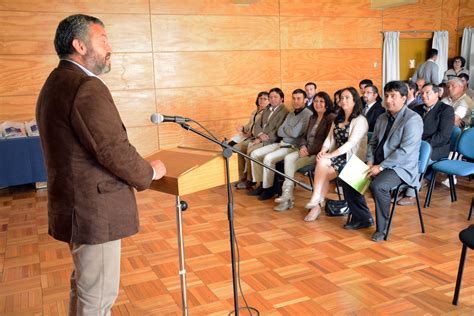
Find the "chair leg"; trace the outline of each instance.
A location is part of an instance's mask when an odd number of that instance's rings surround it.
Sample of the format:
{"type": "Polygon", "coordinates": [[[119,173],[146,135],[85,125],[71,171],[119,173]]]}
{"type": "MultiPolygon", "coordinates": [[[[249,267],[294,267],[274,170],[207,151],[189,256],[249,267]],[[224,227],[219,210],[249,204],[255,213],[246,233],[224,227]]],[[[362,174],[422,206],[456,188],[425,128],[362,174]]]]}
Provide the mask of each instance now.
{"type": "Polygon", "coordinates": [[[457,198],[455,188],[453,175],[449,175],[448,177],[450,186],[451,200],[451,202],[457,201],[457,198]]]}
{"type": "Polygon", "coordinates": [[[394,201],[392,202],[392,206],[390,214],[388,223],[385,234],[384,238],[385,242],[388,238],[389,233],[391,226],[391,224],[395,208],[397,203],[397,199],[399,191],[399,187],[397,187],[393,194],[394,198],[394,201]]]}
{"type": "Polygon", "coordinates": [[[421,227],[422,233],[425,233],[425,231],[423,219],[422,214],[421,207],[420,203],[418,190],[415,187],[415,194],[417,205],[419,218],[421,227]]]}
{"type": "Polygon", "coordinates": [[[457,305],[461,287],[461,284],[464,266],[465,261],[466,257],[467,247],[464,243],[463,245],[459,265],[455,290],[452,303],[453,305],[457,305]]]}
{"type": "Polygon", "coordinates": [[[424,207],[426,208],[430,206],[431,199],[432,193],[432,192],[434,189],[435,184],[436,180],[436,171],[433,170],[433,172],[432,179],[431,179],[427,194],[425,198],[425,200],[424,207]]]}
{"type": "Polygon", "coordinates": [[[471,205],[470,212],[469,212],[467,220],[470,221],[471,219],[474,208],[474,196],[471,201],[471,205]]]}
{"type": "Polygon", "coordinates": [[[339,187],[339,183],[337,179],[337,177],[335,180],[336,188],[338,196],[338,199],[341,200],[341,195],[339,187]]]}
{"type": "Polygon", "coordinates": [[[308,176],[309,180],[312,190],[313,192],[314,190],[313,182],[314,174],[312,171],[308,171],[308,176]]]}

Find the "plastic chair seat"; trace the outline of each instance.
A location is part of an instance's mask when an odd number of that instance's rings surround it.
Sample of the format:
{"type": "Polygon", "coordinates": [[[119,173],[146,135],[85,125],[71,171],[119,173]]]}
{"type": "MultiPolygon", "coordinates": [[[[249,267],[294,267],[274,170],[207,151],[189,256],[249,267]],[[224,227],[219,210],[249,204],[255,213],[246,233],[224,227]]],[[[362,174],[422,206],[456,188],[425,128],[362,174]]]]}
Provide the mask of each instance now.
{"type": "Polygon", "coordinates": [[[474,163],[469,162],[465,161],[453,160],[444,160],[435,163],[431,166],[435,171],[453,175],[460,176],[468,176],[474,173],[474,163]]]}
{"type": "Polygon", "coordinates": [[[463,230],[459,233],[459,238],[462,243],[471,249],[474,249],[474,225],[470,225],[469,227],[463,230]]]}

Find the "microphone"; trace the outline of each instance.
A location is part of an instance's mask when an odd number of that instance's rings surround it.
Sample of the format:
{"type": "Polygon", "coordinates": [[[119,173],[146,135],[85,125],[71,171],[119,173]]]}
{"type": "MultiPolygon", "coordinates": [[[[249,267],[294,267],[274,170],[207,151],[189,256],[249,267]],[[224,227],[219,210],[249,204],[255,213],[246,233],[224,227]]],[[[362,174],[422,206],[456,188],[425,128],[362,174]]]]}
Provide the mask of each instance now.
{"type": "Polygon", "coordinates": [[[174,116],[162,115],[159,113],[153,113],[150,118],[151,122],[152,122],[155,124],[159,124],[165,122],[171,122],[180,124],[191,121],[191,119],[179,116],[174,116]]]}

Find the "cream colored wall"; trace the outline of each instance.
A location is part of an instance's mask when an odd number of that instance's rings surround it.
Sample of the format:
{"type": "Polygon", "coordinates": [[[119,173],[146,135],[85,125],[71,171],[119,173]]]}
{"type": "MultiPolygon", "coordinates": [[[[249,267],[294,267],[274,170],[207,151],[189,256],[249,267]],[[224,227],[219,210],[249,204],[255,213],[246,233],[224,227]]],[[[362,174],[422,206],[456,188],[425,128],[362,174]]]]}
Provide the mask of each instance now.
{"type": "MultiPolygon", "coordinates": [[[[474,24],[473,1],[457,0],[422,0],[417,4],[383,10],[370,10],[370,0],[305,0],[261,0],[249,5],[236,5],[230,0],[172,0],[58,1],[0,0],[0,120],[27,120],[34,116],[35,100],[46,77],[58,62],[52,42],[57,23],[66,16],[80,12],[100,17],[106,25],[114,52],[112,72],[103,76],[113,95],[133,143],[143,155],[158,149],[180,145],[191,146],[208,146],[206,142],[173,124],[151,125],[149,115],[154,112],[191,117],[198,120],[221,137],[232,135],[235,124],[246,120],[253,107],[256,93],[279,85],[286,92],[288,104],[293,89],[301,87],[308,81],[316,81],[320,90],[325,90],[332,94],[336,89],[351,85],[356,86],[362,78],[371,78],[380,86],[382,54],[382,31],[399,30],[431,30],[446,29],[455,35],[458,22],[463,25],[474,24]]],[[[450,55],[456,55],[458,36],[450,36],[450,55]]],[[[432,37],[430,33],[402,33],[402,37],[432,37]]]]}

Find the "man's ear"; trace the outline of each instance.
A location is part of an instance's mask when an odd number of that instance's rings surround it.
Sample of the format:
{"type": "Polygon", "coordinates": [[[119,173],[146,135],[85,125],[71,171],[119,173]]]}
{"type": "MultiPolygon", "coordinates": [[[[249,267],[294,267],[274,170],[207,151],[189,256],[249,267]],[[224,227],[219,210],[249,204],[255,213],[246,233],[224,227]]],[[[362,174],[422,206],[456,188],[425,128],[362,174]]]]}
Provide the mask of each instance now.
{"type": "Polygon", "coordinates": [[[72,45],[78,54],[82,56],[86,54],[87,50],[87,49],[84,43],[78,39],[74,39],[72,43],[72,45]]]}

